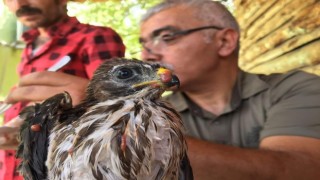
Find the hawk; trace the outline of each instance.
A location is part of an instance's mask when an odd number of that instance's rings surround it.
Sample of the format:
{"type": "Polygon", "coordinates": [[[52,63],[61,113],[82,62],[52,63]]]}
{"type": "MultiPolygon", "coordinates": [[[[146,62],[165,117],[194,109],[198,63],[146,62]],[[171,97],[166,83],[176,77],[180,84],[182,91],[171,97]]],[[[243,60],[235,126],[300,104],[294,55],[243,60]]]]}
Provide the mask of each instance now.
{"type": "Polygon", "coordinates": [[[183,132],[183,125],[178,113],[165,101],[161,99],[161,94],[168,88],[179,85],[179,80],[170,70],[157,63],[148,63],[133,59],[115,58],[100,65],[89,84],[86,93],[86,98],[78,105],[72,107],[72,99],[67,92],[55,95],[41,103],[23,110],[20,115],[26,119],[20,133],[20,143],[16,157],[23,159],[18,169],[25,179],[106,179],[110,180],[125,179],[182,179],[191,179],[188,172],[180,173],[181,161],[185,158],[187,148],[183,132]]]}

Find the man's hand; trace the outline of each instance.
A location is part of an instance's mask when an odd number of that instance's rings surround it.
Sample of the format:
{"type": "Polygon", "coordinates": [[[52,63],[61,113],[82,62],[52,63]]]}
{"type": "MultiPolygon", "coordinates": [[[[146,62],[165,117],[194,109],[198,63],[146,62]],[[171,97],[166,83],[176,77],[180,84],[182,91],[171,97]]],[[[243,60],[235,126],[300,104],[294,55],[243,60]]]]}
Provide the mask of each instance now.
{"type": "Polygon", "coordinates": [[[0,129],[0,149],[6,150],[11,149],[16,149],[18,145],[17,135],[18,135],[19,128],[8,127],[6,126],[1,126],[0,129]]]}
{"type": "Polygon", "coordinates": [[[37,72],[26,75],[21,78],[16,88],[12,90],[5,101],[8,103],[15,103],[20,101],[25,102],[40,102],[56,94],[61,93],[65,91],[69,92],[72,98],[74,105],[79,104],[81,100],[85,97],[85,90],[90,80],[87,79],[71,75],[59,72],[51,72],[45,71],[43,72],[37,72]]]}
{"type": "Polygon", "coordinates": [[[18,136],[20,127],[22,124],[24,120],[19,117],[16,117],[9,122],[4,125],[5,126],[0,126],[0,149],[8,150],[9,149],[16,149],[19,143],[18,140],[18,136]]]}
{"type": "MultiPolygon", "coordinates": [[[[65,91],[69,92],[72,97],[73,105],[78,104],[85,96],[85,90],[90,80],[59,72],[51,72],[45,71],[43,72],[38,72],[32,73],[22,77],[19,82],[16,88],[9,93],[5,102],[12,104],[18,102],[41,102],[46,99],[54,95],[65,91]]],[[[21,124],[24,122],[20,117],[16,117],[9,122],[4,125],[0,127],[0,149],[16,149],[18,142],[17,138],[21,124]]]]}

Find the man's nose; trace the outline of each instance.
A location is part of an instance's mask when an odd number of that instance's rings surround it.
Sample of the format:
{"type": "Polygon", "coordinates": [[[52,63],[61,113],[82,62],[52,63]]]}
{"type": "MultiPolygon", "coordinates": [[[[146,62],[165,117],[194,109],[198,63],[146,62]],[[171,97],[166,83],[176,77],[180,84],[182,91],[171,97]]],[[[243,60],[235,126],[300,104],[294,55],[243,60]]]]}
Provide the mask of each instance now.
{"type": "Polygon", "coordinates": [[[147,61],[153,61],[153,62],[157,61],[161,61],[162,57],[162,55],[157,53],[155,53],[151,50],[147,48],[143,48],[141,54],[141,56],[142,60],[147,61]]]}

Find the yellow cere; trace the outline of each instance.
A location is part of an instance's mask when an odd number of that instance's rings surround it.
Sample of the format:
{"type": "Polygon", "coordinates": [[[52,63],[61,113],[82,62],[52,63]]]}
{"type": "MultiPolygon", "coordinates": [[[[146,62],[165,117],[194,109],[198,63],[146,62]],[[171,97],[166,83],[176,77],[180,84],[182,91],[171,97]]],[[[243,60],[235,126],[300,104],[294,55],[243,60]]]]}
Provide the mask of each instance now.
{"type": "Polygon", "coordinates": [[[157,74],[163,74],[169,71],[169,72],[171,71],[165,68],[161,67],[160,67],[157,72],[157,74]]]}

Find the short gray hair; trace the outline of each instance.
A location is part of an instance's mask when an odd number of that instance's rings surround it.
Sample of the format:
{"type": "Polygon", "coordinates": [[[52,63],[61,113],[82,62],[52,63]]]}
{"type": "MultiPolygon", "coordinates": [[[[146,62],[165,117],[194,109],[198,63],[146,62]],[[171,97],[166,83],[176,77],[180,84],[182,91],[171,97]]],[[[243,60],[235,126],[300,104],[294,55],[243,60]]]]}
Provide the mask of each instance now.
{"type": "Polygon", "coordinates": [[[184,5],[196,10],[197,14],[195,14],[195,17],[204,22],[208,25],[212,25],[212,22],[215,22],[215,26],[216,25],[227,28],[231,28],[240,33],[240,29],[238,24],[235,18],[225,6],[219,2],[210,0],[164,0],[163,2],[149,9],[144,15],[141,20],[141,22],[143,22],[147,20],[154,15],[164,10],[177,6],[184,5]]]}

